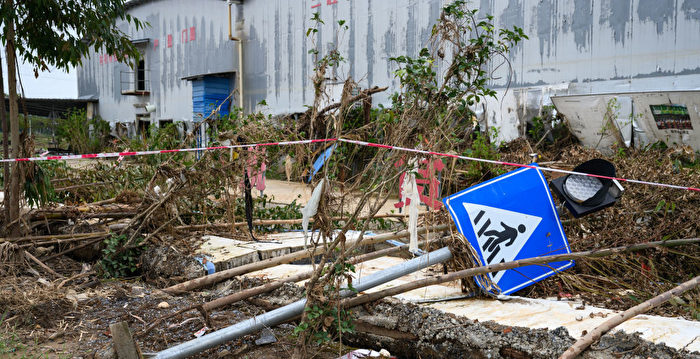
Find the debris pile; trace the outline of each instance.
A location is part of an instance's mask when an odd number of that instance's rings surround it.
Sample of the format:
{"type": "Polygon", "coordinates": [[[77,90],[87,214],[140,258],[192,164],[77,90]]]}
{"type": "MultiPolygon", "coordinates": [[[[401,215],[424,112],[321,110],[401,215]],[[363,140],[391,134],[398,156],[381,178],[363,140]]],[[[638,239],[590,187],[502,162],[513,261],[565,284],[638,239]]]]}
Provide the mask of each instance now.
{"type": "MultiPolygon", "coordinates": [[[[392,95],[392,108],[371,109],[371,96],[387,88],[360,89],[352,78],[345,79],[341,101],[323,107],[327,75],[344,61],[336,49],[325,55],[314,53],[314,104],[300,116],[275,118],[258,113],[205,119],[214,140],[209,151],[172,152],[173,139],[157,130],[145,141],[117,141],[109,151],[125,155],[117,159],[92,159],[82,162],[34,161],[26,205],[18,223],[2,223],[19,230],[20,235],[0,238],[0,345],[16,331],[59,354],[64,343],[71,354],[109,356],[113,341],[132,340],[116,331],[126,321],[140,350],[163,358],[195,343],[205,356],[276,355],[331,358],[355,356],[349,344],[403,357],[556,357],[572,346],[585,350],[593,339],[561,328],[535,329],[483,322],[386,297],[439,283],[446,290],[461,280],[459,299],[497,300],[499,272],[535,265],[548,268],[550,277],[527,278],[516,295],[624,310],[630,318],[645,309],[656,315],[681,317],[693,325],[700,320],[697,277],[700,272],[698,193],[623,182],[625,194],[615,206],[578,219],[551,201],[547,183],[560,174],[538,170],[529,163],[565,172],[590,159],[607,158],[625,178],[685,186],[700,184],[700,163],[693,153],[659,144],[641,149],[616,147],[610,157],[578,145],[562,119],[551,119],[550,131],[530,131],[530,135],[507,144],[496,143],[498,128],[482,128],[471,107],[495,93],[486,86],[492,61],[508,61],[507,51],[526,37],[521,29],[492,31],[491,19],[481,19],[460,0],[446,6],[427,47],[415,58],[395,57],[402,92],[392,95]],[[455,224],[451,206],[440,200],[508,173],[518,167],[539,177],[556,222],[568,239],[567,251],[538,252],[532,258],[480,256],[481,249],[511,246],[518,235],[530,236],[541,218],[522,225],[506,224],[507,210],[499,207],[501,231],[483,225],[472,234],[490,236],[486,245],[470,246],[470,229],[485,216],[467,213],[469,228],[455,224]],[[244,250],[245,260],[221,264],[201,246],[213,237],[226,239],[222,251],[244,250]],[[388,256],[409,259],[366,275],[357,267],[388,256]],[[409,282],[373,288],[398,277],[430,266],[409,282]],[[576,260],[576,265],[564,271],[551,267],[552,260],[576,260]],[[296,196],[293,200],[280,201],[269,193],[296,196]],[[167,150],[136,157],[134,151],[167,150]],[[272,277],[273,268],[286,275],[272,277]]],[[[604,357],[634,351],[634,355],[665,358],[687,353],[625,333],[603,335],[599,346],[584,352],[584,357],[604,357]]],[[[194,148],[194,138],[187,137],[181,146],[194,148]]],[[[552,247],[549,232],[538,240],[552,247]]]]}

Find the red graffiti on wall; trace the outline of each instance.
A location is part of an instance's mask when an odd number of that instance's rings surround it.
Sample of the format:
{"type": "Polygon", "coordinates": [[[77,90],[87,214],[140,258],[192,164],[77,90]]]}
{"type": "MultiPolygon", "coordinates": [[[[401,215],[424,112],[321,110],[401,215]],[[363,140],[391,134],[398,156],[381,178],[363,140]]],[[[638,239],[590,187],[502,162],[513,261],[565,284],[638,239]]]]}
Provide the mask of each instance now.
{"type": "MultiPolygon", "coordinates": [[[[333,5],[338,3],[338,0],[326,0],[326,5],[333,5]]],[[[315,8],[322,6],[322,2],[318,1],[320,2],[318,2],[311,6],[312,9],[315,8]]]]}

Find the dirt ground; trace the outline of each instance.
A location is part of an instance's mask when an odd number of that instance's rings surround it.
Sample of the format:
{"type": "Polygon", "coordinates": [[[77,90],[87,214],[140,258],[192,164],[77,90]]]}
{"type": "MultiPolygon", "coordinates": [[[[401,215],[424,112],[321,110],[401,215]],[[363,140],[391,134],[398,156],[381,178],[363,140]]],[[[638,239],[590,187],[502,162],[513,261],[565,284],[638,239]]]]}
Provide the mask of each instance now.
{"type": "MultiPolygon", "coordinates": [[[[194,334],[207,325],[202,315],[196,310],[165,320],[146,333],[146,328],[160,318],[174,312],[234,291],[242,286],[253,283],[226,282],[211,290],[193,293],[183,296],[171,296],[150,285],[137,280],[105,281],[78,294],[74,289],[56,288],[56,281],[51,285],[44,285],[26,277],[19,280],[5,278],[0,285],[5,304],[9,304],[7,296],[13,296],[22,301],[27,301],[23,311],[6,309],[0,332],[0,358],[111,358],[110,346],[112,341],[109,324],[126,320],[143,354],[154,353],[195,338],[194,334]],[[15,293],[11,294],[10,288],[14,288],[15,293]]],[[[291,335],[295,325],[287,323],[271,328],[277,341],[273,344],[255,345],[260,333],[248,336],[202,353],[200,357],[213,358],[277,358],[291,355],[295,338],[291,335]]],[[[242,302],[208,313],[211,327],[206,333],[234,324],[295,299],[290,293],[300,297],[301,291],[282,288],[276,292],[257,300],[258,305],[247,302],[242,302]]],[[[339,353],[317,348],[316,358],[337,358],[339,353]]],[[[335,348],[343,351],[348,348],[335,348]]],[[[16,304],[10,307],[18,308],[16,304]]]]}
{"type": "MultiPolygon", "coordinates": [[[[261,283],[258,279],[234,280],[222,283],[213,288],[180,296],[170,296],[152,285],[138,280],[104,281],[79,293],[75,291],[79,284],[70,289],[57,288],[57,280],[50,285],[37,283],[33,278],[24,277],[19,280],[5,278],[0,284],[3,295],[3,304],[7,304],[11,288],[15,289],[14,297],[25,302],[24,311],[6,310],[0,333],[0,358],[113,358],[110,346],[112,341],[109,324],[126,320],[143,353],[147,355],[195,338],[194,334],[210,324],[213,329],[220,329],[295,300],[302,295],[302,289],[291,284],[247,302],[242,302],[208,313],[210,323],[196,310],[157,323],[160,318],[197,303],[201,303],[261,283]],[[146,330],[154,323],[153,330],[146,330]]],[[[443,313],[433,309],[389,299],[368,306],[356,308],[356,333],[343,336],[346,346],[313,347],[309,353],[310,358],[333,359],[352,350],[352,346],[377,350],[386,349],[401,358],[555,358],[575,341],[565,329],[549,330],[508,327],[490,322],[483,323],[443,313]]],[[[273,344],[256,345],[256,340],[263,336],[258,332],[198,354],[202,358],[271,358],[290,357],[294,347],[294,321],[270,328],[276,340],[273,344]]],[[[606,337],[582,357],[587,358],[700,358],[700,353],[680,353],[662,344],[652,344],[632,335],[618,333],[606,337]]],[[[91,279],[81,284],[91,286],[91,279]]]]}
{"type": "MultiPolygon", "coordinates": [[[[0,277],[0,358],[82,358],[109,357],[109,348],[112,340],[108,325],[115,322],[126,321],[144,353],[153,353],[194,338],[205,325],[210,332],[244,320],[300,297],[302,289],[287,286],[268,295],[213,311],[206,318],[195,310],[160,322],[156,321],[171,313],[260,283],[252,280],[232,281],[181,296],[171,296],[158,289],[183,280],[182,273],[162,273],[124,280],[104,280],[85,267],[94,264],[94,260],[83,263],[63,256],[45,263],[65,278],[53,280],[45,274],[21,267],[0,277]],[[152,323],[157,323],[151,331],[145,331],[152,323]]],[[[384,301],[358,310],[358,334],[343,338],[351,345],[375,350],[384,349],[406,358],[470,357],[507,358],[551,358],[566,348],[575,340],[570,333],[557,329],[551,331],[504,327],[491,323],[476,323],[465,318],[455,318],[416,306],[384,301]]],[[[681,249],[649,250],[634,256],[610,258],[604,261],[578,261],[575,269],[524,290],[520,295],[537,298],[581,295],[588,303],[615,309],[626,309],[670,287],[685,275],[697,275],[699,246],[695,245],[681,249]],[[630,287],[640,293],[619,292],[630,287]],[[622,295],[611,297],[611,290],[622,295]]],[[[643,187],[629,185],[619,205],[584,219],[575,219],[565,213],[561,217],[573,251],[610,247],[665,238],[696,238],[700,225],[697,214],[698,198],[669,190],[651,191],[643,187]]],[[[211,358],[270,358],[289,357],[295,340],[292,334],[295,322],[271,328],[277,340],[274,344],[256,345],[257,333],[209,350],[199,356],[211,358]]],[[[671,158],[642,156],[619,159],[621,172],[630,177],[669,183],[691,184],[698,182],[699,170],[675,165],[671,158]]],[[[586,358],[697,358],[699,354],[679,353],[662,345],[653,345],[632,336],[610,335],[592,348],[586,358]]],[[[306,203],[312,190],[308,185],[268,179],[265,194],[276,203],[306,203]]],[[[660,307],[651,312],[656,315],[683,316],[697,321],[698,289],[680,297],[681,302],[660,307]]],[[[154,242],[164,248],[177,248],[191,251],[200,233],[175,236],[169,232],[154,242]]],[[[545,158],[569,169],[574,159],[594,156],[587,149],[574,148],[545,158]]],[[[329,348],[312,348],[314,358],[337,358],[351,348],[334,346],[329,348]]],[[[378,213],[394,213],[396,199],[390,199],[378,213]]],[[[507,157],[510,162],[526,163],[527,159],[507,157]]],[[[26,247],[41,259],[48,257],[37,254],[38,248],[26,247]]],[[[166,265],[179,262],[178,258],[164,260],[166,265]]],[[[513,153],[528,153],[521,149],[513,153]]]]}

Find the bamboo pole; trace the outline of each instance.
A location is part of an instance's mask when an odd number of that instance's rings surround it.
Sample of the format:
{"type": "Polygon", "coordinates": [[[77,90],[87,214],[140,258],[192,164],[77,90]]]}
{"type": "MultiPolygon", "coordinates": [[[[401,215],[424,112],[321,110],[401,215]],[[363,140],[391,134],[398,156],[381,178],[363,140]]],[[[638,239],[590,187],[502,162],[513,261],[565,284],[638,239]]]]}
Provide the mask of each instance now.
{"type": "MultiPolygon", "coordinates": [[[[236,223],[225,223],[209,224],[176,226],[174,229],[179,230],[197,230],[217,228],[226,228],[246,226],[247,222],[238,222],[236,223]]],[[[253,226],[268,225],[277,225],[300,224],[302,223],[302,218],[297,219],[271,220],[257,220],[253,221],[253,226]]],[[[370,217],[368,216],[358,217],[357,220],[388,218],[404,218],[409,216],[406,214],[396,214],[390,213],[388,214],[381,214],[370,217]]],[[[345,221],[349,219],[348,217],[331,217],[330,221],[345,221]]],[[[309,221],[314,222],[313,218],[309,221]]],[[[424,212],[419,214],[424,214],[428,212],[424,212]]]]}
{"type": "Polygon", "coordinates": [[[102,234],[91,236],[83,236],[75,238],[64,239],[60,239],[45,241],[39,241],[30,243],[20,244],[19,247],[22,248],[46,246],[46,245],[63,244],[72,243],[90,239],[103,238],[108,234],[106,233],[102,234]]]}
{"type": "Polygon", "coordinates": [[[638,315],[646,312],[653,308],[662,304],[671,299],[671,298],[694,288],[700,284],[700,275],[672,289],[633,307],[621,313],[616,314],[610,319],[606,321],[578,340],[560,356],[560,359],[572,359],[576,357],[589,347],[592,343],[598,340],[601,336],[620,324],[638,315]]]}
{"type": "Polygon", "coordinates": [[[13,242],[38,241],[45,240],[52,240],[69,239],[78,238],[82,237],[87,238],[95,236],[106,235],[109,233],[105,231],[105,232],[78,233],[72,234],[47,235],[37,236],[30,236],[15,238],[0,238],[0,242],[6,241],[13,242]]]}
{"type": "MultiPolygon", "coordinates": [[[[313,250],[303,250],[276,257],[261,261],[255,262],[191,280],[163,289],[166,292],[170,294],[177,294],[186,292],[190,290],[210,285],[240,275],[267,268],[296,261],[302,259],[324,254],[326,250],[324,247],[318,247],[313,250]]],[[[367,245],[379,243],[387,240],[407,237],[410,233],[406,230],[394,233],[390,233],[364,238],[360,241],[363,245],[367,245]]],[[[417,230],[420,233],[444,231],[450,227],[447,224],[430,227],[423,227],[417,230]]],[[[348,242],[348,247],[355,245],[358,241],[348,242]]]]}
{"type": "Polygon", "coordinates": [[[370,302],[389,296],[400,294],[415,289],[457,280],[483,274],[530,265],[543,264],[560,261],[584,258],[592,258],[632,252],[657,247],[669,247],[690,244],[700,243],[700,238],[691,238],[689,239],[682,239],[651,242],[618,247],[607,249],[602,249],[587,251],[530,258],[478,267],[463,270],[447,274],[429,278],[425,278],[380,291],[345,300],[342,305],[346,307],[351,307],[370,302]]]}
{"type": "MultiPolygon", "coordinates": [[[[146,328],[140,335],[145,335],[156,326],[163,321],[189,311],[200,308],[206,312],[235,303],[242,300],[245,300],[258,295],[269,292],[281,287],[285,283],[292,283],[301,281],[310,278],[314,271],[307,271],[282,279],[267,283],[263,285],[252,288],[246,289],[224,297],[218,298],[207,303],[194,305],[162,317],[158,319],[146,328]]],[[[408,249],[408,245],[401,245],[403,246],[392,247],[353,257],[349,259],[349,263],[355,264],[381,257],[397,253],[403,250],[408,249]]]]}

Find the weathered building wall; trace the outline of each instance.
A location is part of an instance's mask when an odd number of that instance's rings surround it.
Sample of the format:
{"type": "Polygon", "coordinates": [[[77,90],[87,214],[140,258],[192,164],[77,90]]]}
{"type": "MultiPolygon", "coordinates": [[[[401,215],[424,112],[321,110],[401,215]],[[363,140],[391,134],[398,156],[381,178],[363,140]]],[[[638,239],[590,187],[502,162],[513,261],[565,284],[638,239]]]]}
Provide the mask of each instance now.
{"type": "Polygon", "coordinates": [[[146,77],[150,85],[150,94],[141,96],[122,95],[120,77],[130,77],[120,73],[135,71],[126,65],[115,61],[100,53],[93,53],[78,70],[78,82],[79,96],[95,96],[99,98],[99,113],[103,118],[112,122],[133,122],[138,114],[147,114],[143,108],[137,108],[133,105],[149,103],[155,105],[155,111],[150,117],[155,120],[192,121],[192,84],[186,79],[201,75],[225,73],[232,78],[238,65],[234,42],[228,39],[228,16],[226,3],[219,0],[169,0],[145,2],[130,9],[130,14],[151,25],[139,31],[125,26],[121,28],[135,40],[148,39],[147,43],[137,45],[144,50],[146,65],[146,77]]]}
{"type": "MultiPolygon", "coordinates": [[[[493,74],[496,79],[490,85],[499,89],[499,98],[490,100],[475,110],[487,118],[490,125],[498,127],[500,140],[509,140],[525,133],[525,120],[536,116],[543,105],[551,105],[550,96],[649,91],[691,90],[700,88],[700,0],[547,0],[537,1],[515,0],[481,0],[473,3],[484,13],[494,14],[497,27],[521,26],[530,38],[514,48],[509,57],[513,72],[509,78],[505,65],[493,74]]],[[[336,42],[347,61],[337,75],[338,81],[350,74],[362,87],[391,86],[389,91],[375,96],[375,103],[388,104],[390,93],[398,88],[392,72],[397,69],[389,59],[401,55],[415,56],[427,43],[431,28],[446,1],[436,0],[376,1],[366,0],[344,1],[313,0],[303,1],[270,0],[244,2],[247,35],[245,62],[254,68],[246,69],[246,104],[251,107],[264,98],[269,106],[263,109],[276,114],[304,111],[304,106],[312,102],[313,90],[311,84],[313,61],[308,51],[313,45],[304,35],[307,28],[315,25],[308,19],[318,10],[323,21],[317,41],[321,53],[326,53],[336,42]],[[347,20],[348,31],[339,30],[337,20],[347,20]]],[[[330,85],[330,96],[338,95],[340,86],[330,85]]]]}
{"type": "MultiPolygon", "coordinates": [[[[551,104],[550,96],[684,90],[700,90],[700,69],[698,61],[700,51],[700,0],[545,0],[534,2],[511,0],[507,1],[481,0],[481,8],[497,14],[498,26],[510,23],[522,26],[530,38],[514,50],[510,57],[514,70],[510,92],[496,101],[488,101],[489,123],[502,126],[502,139],[510,139],[524,132],[523,121],[537,115],[538,105],[551,104]]],[[[504,87],[504,82],[499,80],[493,86],[504,87]]],[[[632,112],[643,114],[644,110],[640,108],[632,112]]],[[[569,113],[569,117],[586,115],[569,113]]]]}
{"type": "MultiPolygon", "coordinates": [[[[542,105],[552,104],[549,96],[700,89],[700,0],[479,0],[472,3],[484,13],[494,14],[497,27],[521,26],[530,38],[514,48],[509,57],[513,72],[509,78],[506,65],[496,71],[491,86],[498,89],[500,97],[482,104],[476,110],[493,126],[499,127],[500,140],[508,140],[524,133],[524,122],[537,114],[542,105]]],[[[341,81],[349,74],[363,87],[391,86],[387,92],[376,95],[374,103],[388,105],[390,94],[398,88],[392,72],[397,68],[389,59],[401,55],[415,56],[427,43],[431,29],[447,0],[243,0],[233,19],[243,18],[244,108],[276,114],[302,112],[313,100],[312,76],[314,60],[308,52],[315,47],[323,54],[337,44],[346,62],[334,73],[329,74],[329,94],[336,97],[342,85],[333,85],[333,81],[341,81]],[[306,29],[316,25],[310,19],[316,11],[324,22],[314,42],[306,36],[306,29]],[[337,20],[346,20],[347,30],[341,29],[337,20]],[[257,105],[264,99],[268,106],[257,105]]],[[[160,0],[139,2],[129,12],[153,24],[152,28],[133,34],[134,38],[150,38],[152,98],[157,107],[154,118],[188,119],[191,112],[191,86],[182,77],[215,72],[233,72],[237,70],[235,43],[228,40],[227,6],[225,1],[160,0]],[[196,41],[181,42],[181,31],[196,26],[196,41]],[[167,35],[173,35],[173,48],[164,47],[167,35]],[[161,44],[153,49],[156,38],[161,44]]],[[[115,63],[101,66],[96,53],[79,72],[79,92],[81,96],[95,94],[100,97],[100,114],[110,119],[132,119],[134,98],[111,91],[123,66],[115,63]]]]}

